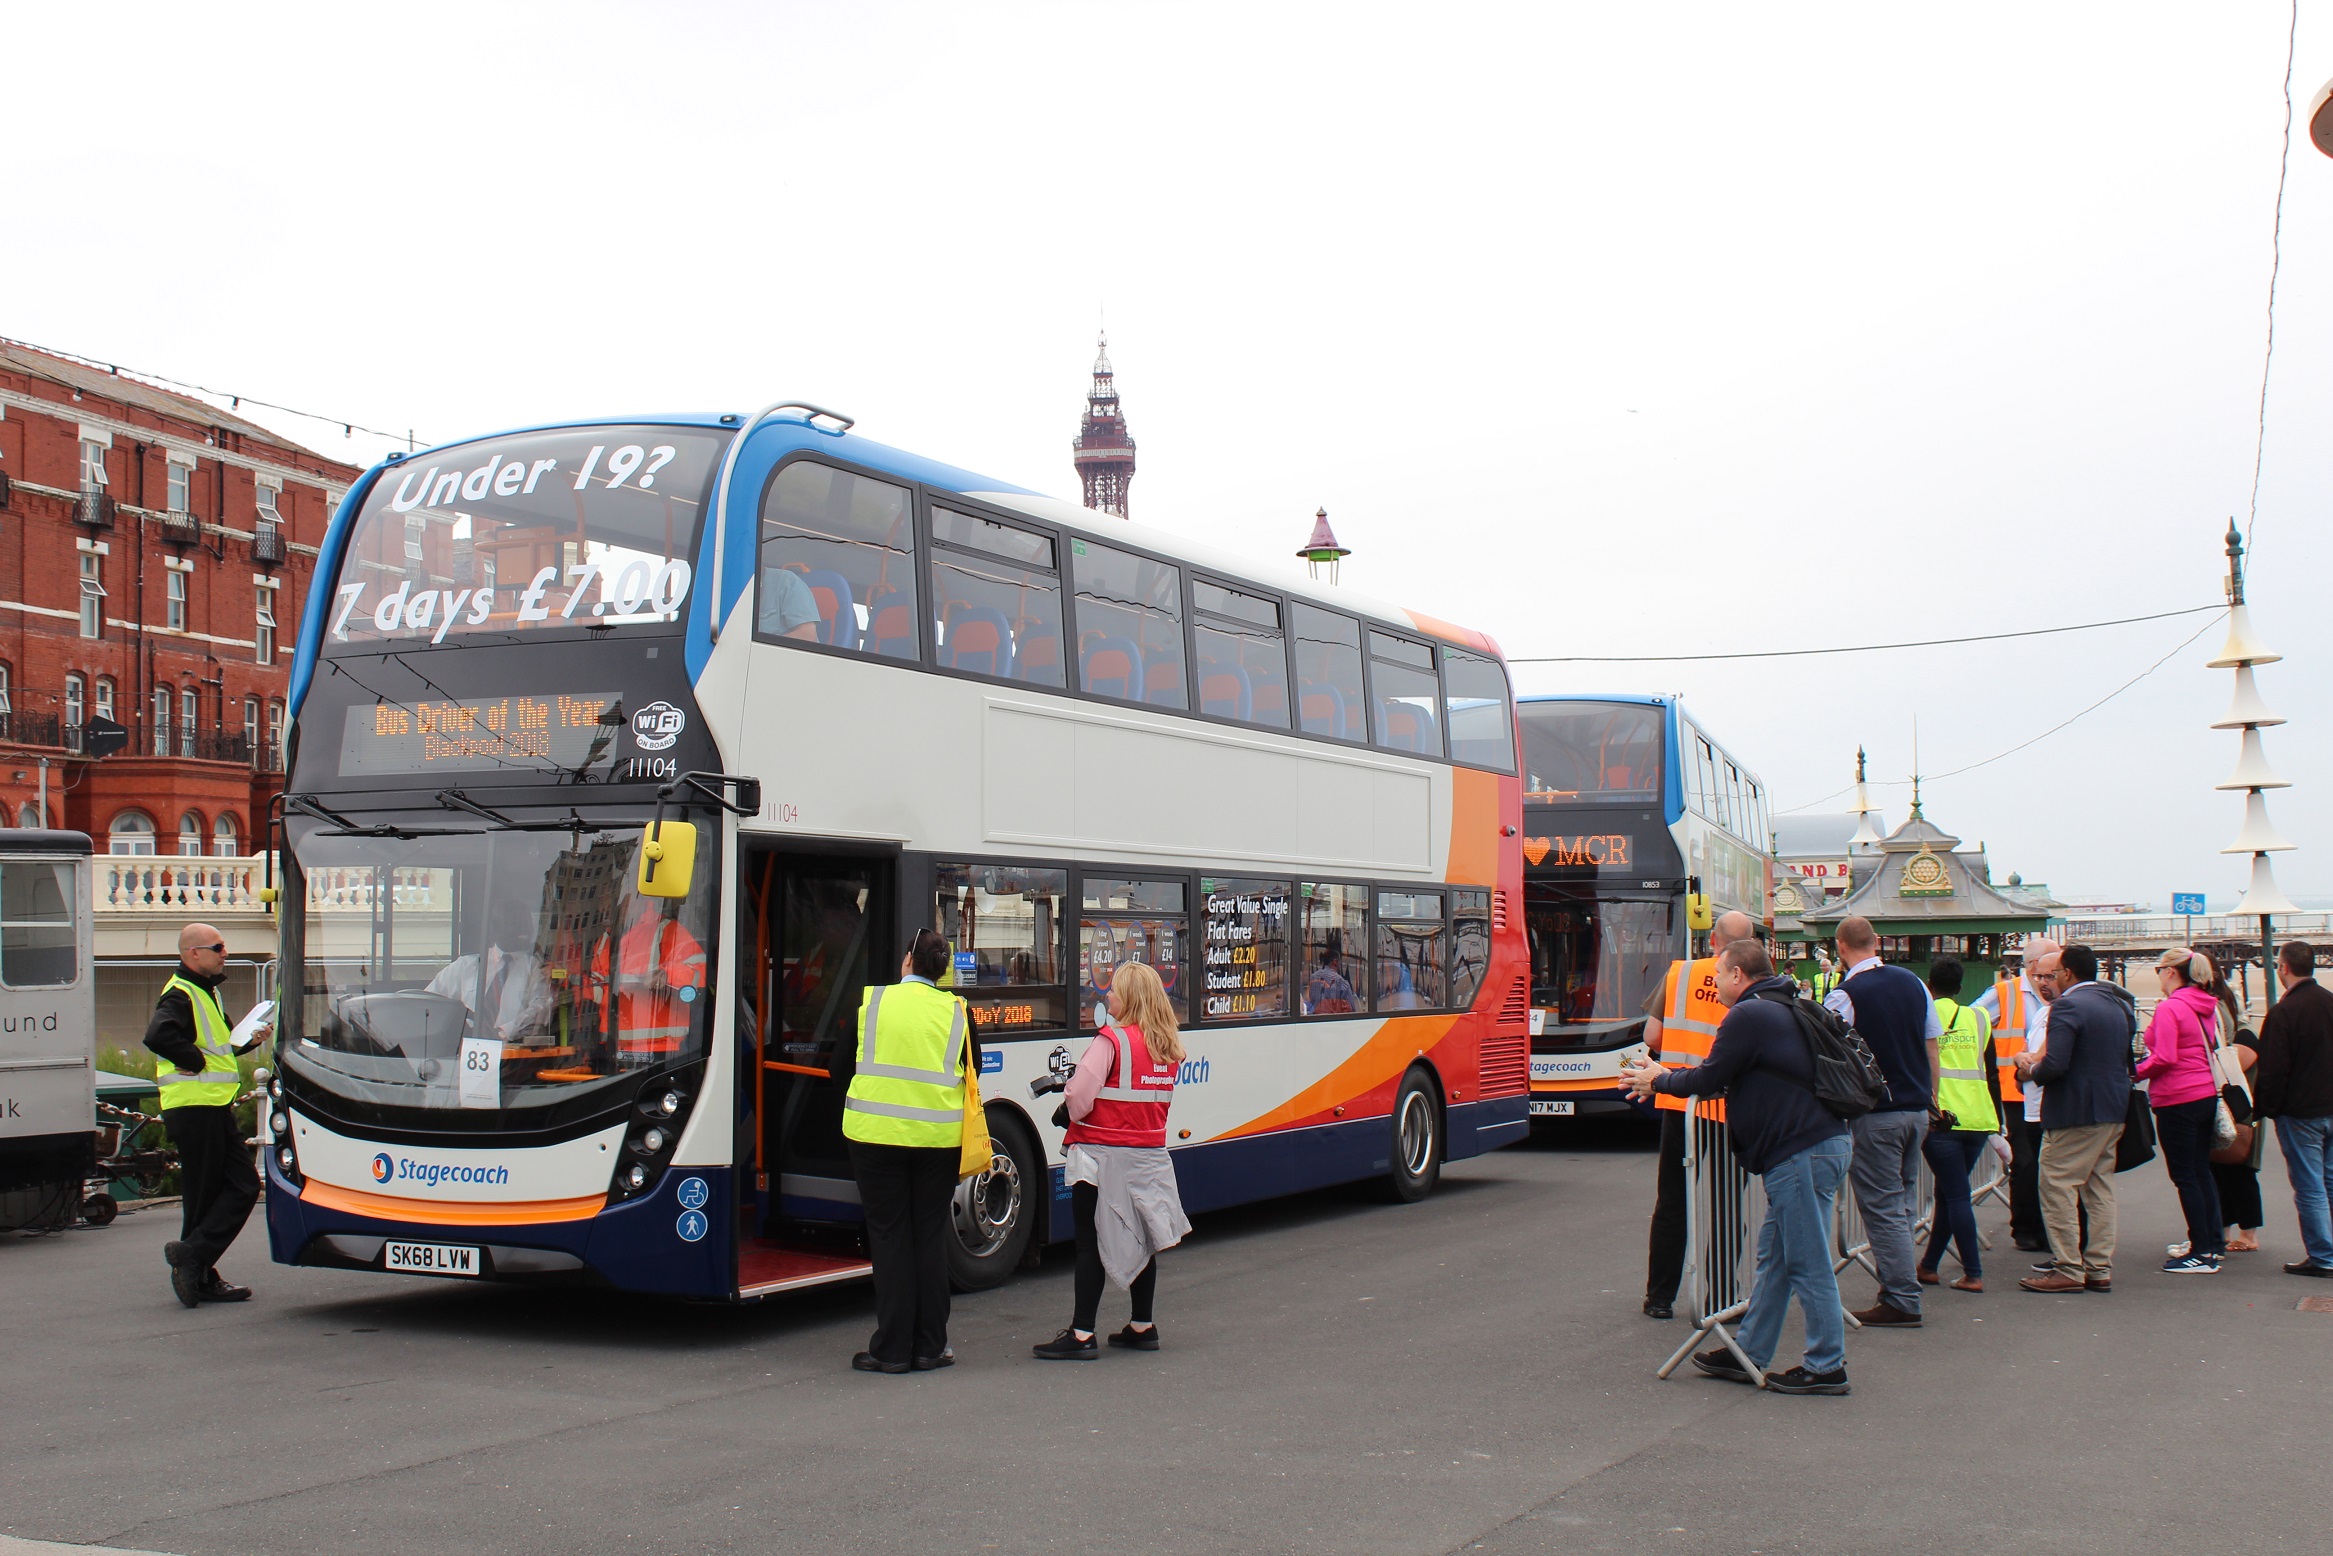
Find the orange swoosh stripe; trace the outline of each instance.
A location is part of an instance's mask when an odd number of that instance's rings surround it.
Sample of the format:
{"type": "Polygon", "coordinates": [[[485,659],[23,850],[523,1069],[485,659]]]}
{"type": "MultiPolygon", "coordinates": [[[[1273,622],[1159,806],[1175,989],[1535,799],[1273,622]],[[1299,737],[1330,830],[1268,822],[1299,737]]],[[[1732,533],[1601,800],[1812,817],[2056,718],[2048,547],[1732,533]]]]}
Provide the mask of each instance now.
{"type": "Polygon", "coordinates": [[[1431,1053],[1460,1017],[1444,1016],[1389,1018],[1365,1044],[1332,1072],[1279,1107],[1215,1138],[1237,1138],[1302,1123],[1396,1079],[1421,1053],[1431,1053]]]}
{"type": "Polygon", "coordinates": [[[590,1219],[605,1207],[605,1193],[568,1199],[501,1202],[445,1202],[416,1200],[336,1187],[311,1179],[304,1184],[299,1198],[322,1207],[375,1218],[438,1225],[469,1226],[527,1225],[590,1219]]]}

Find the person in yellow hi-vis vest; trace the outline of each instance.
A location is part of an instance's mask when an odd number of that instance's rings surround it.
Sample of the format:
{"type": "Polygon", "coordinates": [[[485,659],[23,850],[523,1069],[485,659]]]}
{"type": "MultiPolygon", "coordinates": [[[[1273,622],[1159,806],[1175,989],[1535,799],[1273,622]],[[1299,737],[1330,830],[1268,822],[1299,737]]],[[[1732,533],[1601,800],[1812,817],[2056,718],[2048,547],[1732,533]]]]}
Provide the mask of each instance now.
{"type": "Polygon", "coordinates": [[[1956,1244],[1963,1273],[1951,1289],[1982,1293],[1981,1245],[1972,1201],[1971,1176],[1990,1140],[2002,1127],[2002,1099],[1993,1058],[1991,1024],[1983,1010],[1958,1003],[1966,970],[1957,958],[1941,957],[1931,964],[1927,980],[1943,1031],[1928,1043],[1934,1084],[1929,1127],[1921,1146],[1934,1180],[1932,1223],[1927,1246],[1915,1272],[1922,1286],[1941,1283],[1940,1262],[1949,1244],[1956,1244]]]}
{"type": "MultiPolygon", "coordinates": [[[[1755,934],[1755,924],[1744,912],[1732,911],[1721,915],[1712,926],[1709,957],[1672,962],[1662,985],[1647,1002],[1646,1044],[1667,1068],[1688,1068],[1705,1059],[1727,1009],[1716,994],[1716,954],[1728,944],[1755,934]]],[[[1650,1224],[1646,1295],[1641,1309],[1647,1316],[1663,1320],[1673,1317],[1675,1299],[1682,1280],[1686,1250],[1686,1186],[1683,1159],[1688,1098],[1655,1094],[1661,1127],[1655,1209],[1650,1224]]]]}
{"type": "Polygon", "coordinates": [[[164,1244],[174,1293],[184,1306],[249,1299],[250,1289],[227,1282],[215,1269],[216,1261],[236,1239],[259,1195],[259,1183],[250,1150],[238,1136],[232,1113],[241,1082],[230,1026],[218,992],[224,981],[226,947],[222,933],[211,925],[198,923],[186,925],[179,934],[180,965],[164,985],[144,1037],[145,1046],[154,1053],[164,1127],[179,1157],[182,1192],[181,1239],[164,1244]]]}
{"type": "Polygon", "coordinates": [[[950,946],[942,936],[929,928],[917,931],[896,985],[868,987],[860,1013],[856,1065],[844,1102],[843,1129],[862,1205],[874,1287],[876,1327],[867,1349],[852,1357],[855,1370],[889,1373],[932,1370],[953,1364],[946,1338],[950,1304],[946,1252],[952,1195],[958,1179],[968,1067],[974,1062],[965,1001],[937,987],[950,965],[950,946]]]}

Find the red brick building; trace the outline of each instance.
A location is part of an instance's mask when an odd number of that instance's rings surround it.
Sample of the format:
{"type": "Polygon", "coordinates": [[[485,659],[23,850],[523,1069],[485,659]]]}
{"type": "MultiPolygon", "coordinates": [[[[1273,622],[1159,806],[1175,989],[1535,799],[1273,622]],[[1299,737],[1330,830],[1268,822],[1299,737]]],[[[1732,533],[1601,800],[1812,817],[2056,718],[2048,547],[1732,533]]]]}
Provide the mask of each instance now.
{"type": "Polygon", "coordinates": [[[100,369],[0,341],[0,801],[11,824],[36,825],[40,759],[49,759],[47,824],[88,831],[102,852],[251,854],[281,779],[284,706],[300,610],[331,510],[359,473],[204,402],[100,369]],[[88,735],[101,719],[127,727],[127,749],[98,761],[88,754],[88,735]]]}

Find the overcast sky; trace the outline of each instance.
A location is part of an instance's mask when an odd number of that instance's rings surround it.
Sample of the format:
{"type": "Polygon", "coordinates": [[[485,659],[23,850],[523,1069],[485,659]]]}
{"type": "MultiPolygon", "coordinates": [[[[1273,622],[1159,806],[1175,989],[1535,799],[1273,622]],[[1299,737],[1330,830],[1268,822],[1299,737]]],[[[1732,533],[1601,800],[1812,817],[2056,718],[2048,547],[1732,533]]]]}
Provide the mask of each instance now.
{"type": "MultiPolygon", "coordinates": [[[[1139,459],[1136,516],[1285,562],[1322,505],[1349,546],[1348,583],[1491,631],[1512,656],[1740,651],[2010,631],[2210,604],[2220,596],[2221,532],[2249,503],[2282,106],[2286,4],[1704,6],[461,5],[12,9],[8,17],[11,225],[0,333],[431,438],[572,416],[814,400],[857,416],[860,432],[1026,486],[1075,497],[1069,454],[1103,309],[1139,459]]],[[[1859,741],[1886,779],[1938,775],[2013,747],[2172,654],[2123,697],[2021,754],[1924,788],[1930,817],[2063,897],[2155,901],[2187,888],[2234,900],[2241,798],[2213,791],[2235,763],[2217,625],[2204,616],[2024,642],[1758,664],[1518,665],[1521,690],[1678,691],[1787,806],[1836,809],[1859,741]]],[[[2260,683],[2290,724],[2269,732],[2287,891],[2333,898],[2332,617],[2333,165],[2295,131],[2252,595],[2259,628],[2286,657],[2260,683]]],[[[2333,71],[2333,0],[2302,0],[2294,93],[2302,106],[2333,71]]],[[[381,442],[279,420],[324,452],[368,460],[381,442]]]]}

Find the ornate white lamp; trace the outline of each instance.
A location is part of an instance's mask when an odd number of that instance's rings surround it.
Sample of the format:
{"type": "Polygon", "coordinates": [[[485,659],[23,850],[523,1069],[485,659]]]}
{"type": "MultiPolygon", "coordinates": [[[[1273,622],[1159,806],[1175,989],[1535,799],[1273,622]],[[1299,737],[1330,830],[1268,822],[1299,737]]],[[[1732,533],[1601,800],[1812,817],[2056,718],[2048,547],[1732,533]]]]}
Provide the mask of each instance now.
{"type": "Polygon", "coordinates": [[[2260,922],[2266,1001],[2273,1005],[2277,991],[2272,916],[2297,910],[2275,881],[2269,855],[2296,847],[2279,833],[2269,819],[2264,790],[2291,786],[2268,765],[2260,730],[2286,722],[2271,711],[2258,692],[2253,667],[2281,660],[2254,634],[2244,596],[2241,534],[2231,519],[2225,542],[2229,569],[2225,587],[2230,601],[2227,639],[2209,667],[2234,670],[2235,682],[2231,706],[2212,728],[2242,730],[2242,743],[2235,772],[2218,789],[2246,793],[2243,828],[2223,853],[2252,855],[2249,887],[2234,911],[2241,916],[2257,916],[2260,922]]]}

